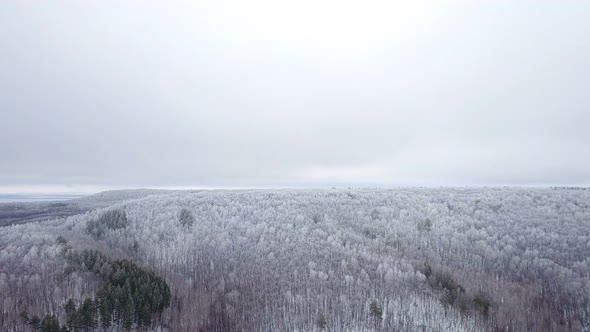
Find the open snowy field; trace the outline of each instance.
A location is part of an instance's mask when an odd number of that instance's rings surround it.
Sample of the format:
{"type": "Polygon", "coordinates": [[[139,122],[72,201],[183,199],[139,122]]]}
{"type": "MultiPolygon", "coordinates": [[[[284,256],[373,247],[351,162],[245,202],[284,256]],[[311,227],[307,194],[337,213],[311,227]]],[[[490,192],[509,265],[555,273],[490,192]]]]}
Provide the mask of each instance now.
{"type": "Polygon", "coordinates": [[[590,190],[494,188],[484,189],[305,190],[112,192],[84,198],[80,214],[52,220],[0,227],[0,331],[25,331],[18,314],[25,310],[40,317],[49,314],[64,322],[68,319],[64,304],[71,298],[78,304],[87,298],[94,299],[100,313],[93,323],[114,330],[126,323],[115,310],[105,316],[102,288],[107,263],[75,264],[70,253],[93,249],[112,259],[128,259],[166,281],[170,291],[170,302],[147,323],[141,320],[141,309],[130,310],[126,327],[148,326],[152,330],[189,331],[586,331],[590,328],[590,190]]]}

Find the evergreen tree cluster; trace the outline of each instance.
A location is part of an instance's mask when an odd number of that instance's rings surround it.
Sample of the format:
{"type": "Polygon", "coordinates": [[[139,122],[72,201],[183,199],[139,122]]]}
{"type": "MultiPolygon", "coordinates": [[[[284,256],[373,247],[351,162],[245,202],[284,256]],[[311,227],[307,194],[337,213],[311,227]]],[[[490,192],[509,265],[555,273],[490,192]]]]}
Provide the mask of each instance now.
{"type": "Polygon", "coordinates": [[[153,315],[159,314],[170,305],[170,290],[165,280],[159,277],[151,271],[147,271],[128,260],[112,260],[97,251],[84,250],[80,253],[73,252],[67,253],[70,261],[101,276],[104,281],[103,287],[97,291],[95,307],[103,327],[108,327],[112,324],[120,325],[126,328],[130,328],[135,325],[140,326],[151,326],[153,315]]]}
{"type": "Polygon", "coordinates": [[[98,327],[97,307],[95,302],[91,298],[86,298],[80,307],[76,309],[76,305],[72,299],[68,300],[65,306],[66,316],[66,325],[69,331],[75,331],[91,329],[98,327]]]}
{"type": "Polygon", "coordinates": [[[488,316],[489,312],[493,305],[489,295],[481,291],[473,296],[472,298],[467,296],[465,288],[460,284],[448,273],[433,270],[431,266],[426,262],[421,272],[426,276],[429,286],[434,290],[441,294],[441,302],[446,305],[454,305],[463,311],[467,310],[470,307],[480,312],[484,317],[488,316]]]}
{"type": "Polygon", "coordinates": [[[23,311],[20,315],[21,319],[24,324],[28,325],[35,330],[43,332],[66,332],[70,330],[65,326],[60,326],[58,319],[52,315],[45,315],[42,319],[35,315],[29,317],[27,312],[23,311]]]}
{"type": "Polygon", "coordinates": [[[97,219],[91,220],[87,223],[87,232],[91,235],[96,239],[103,237],[107,230],[115,230],[124,228],[128,226],[128,221],[125,210],[119,209],[115,209],[106,211],[100,215],[97,219]]]}
{"type": "Polygon", "coordinates": [[[97,291],[95,299],[86,298],[78,308],[73,299],[69,299],[64,306],[66,314],[66,321],[63,327],[55,316],[47,314],[42,319],[35,315],[31,317],[24,310],[20,315],[22,322],[36,330],[47,332],[79,331],[97,328],[99,324],[106,328],[116,325],[128,329],[135,327],[151,327],[153,315],[159,314],[170,305],[171,293],[166,281],[151,271],[147,271],[128,260],[113,260],[97,251],[93,250],[85,250],[81,252],[66,250],[65,254],[70,263],[78,267],[98,274],[104,281],[103,286],[97,291]]]}
{"type": "Polygon", "coordinates": [[[429,275],[427,279],[430,286],[434,289],[443,293],[441,299],[444,304],[454,305],[457,299],[465,293],[464,287],[456,282],[449,273],[445,273],[436,271],[429,275]]]}

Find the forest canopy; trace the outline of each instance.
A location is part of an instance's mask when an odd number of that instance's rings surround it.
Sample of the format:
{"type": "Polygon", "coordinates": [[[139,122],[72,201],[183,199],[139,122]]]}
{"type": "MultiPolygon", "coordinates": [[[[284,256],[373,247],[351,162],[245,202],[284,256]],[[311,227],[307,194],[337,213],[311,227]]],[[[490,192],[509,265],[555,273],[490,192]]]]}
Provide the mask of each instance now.
{"type": "Polygon", "coordinates": [[[21,331],[24,326],[57,326],[69,328],[140,328],[201,331],[408,331],[425,330],[448,331],[546,331],[590,329],[590,191],[565,188],[539,189],[492,188],[480,189],[313,190],[170,192],[117,202],[109,206],[65,218],[0,228],[0,330],[21,331]]]}

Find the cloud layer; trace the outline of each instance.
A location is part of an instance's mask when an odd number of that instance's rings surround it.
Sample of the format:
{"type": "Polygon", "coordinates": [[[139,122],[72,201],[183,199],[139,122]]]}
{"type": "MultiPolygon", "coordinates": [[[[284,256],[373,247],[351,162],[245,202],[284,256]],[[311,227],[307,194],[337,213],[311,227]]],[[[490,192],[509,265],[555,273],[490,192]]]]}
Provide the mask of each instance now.
{"type": "Polygon", "coordinates": [[[0,4],[0,156],[0,188],[43,186],[127,187],[150,186],[234,186],[429,185],[515,185],[590,184],[590,93],[590,4],[584,2],[518,1],[419,2],[411,7],[401,2],[336,2],[328,0],[320,5],[258,0],[245,5],[229,1],[196,3],[178,0],[158,3],[147,1],[101,1],[90,4],[62,1],[41,3],[7,2],[0,4]]]}

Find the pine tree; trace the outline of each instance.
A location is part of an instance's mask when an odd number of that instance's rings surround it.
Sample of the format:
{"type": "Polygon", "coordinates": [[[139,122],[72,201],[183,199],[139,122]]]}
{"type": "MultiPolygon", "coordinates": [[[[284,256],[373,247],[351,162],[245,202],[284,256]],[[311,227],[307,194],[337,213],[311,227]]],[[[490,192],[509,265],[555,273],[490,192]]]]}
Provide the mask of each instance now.
{"type": "Polygon", "coordinates": [[[43,332],[60,332],[60,326],[59,322],[55,316],[51,315],[46,315],[41,322],[40,327],[40,331],[43,332]]]}
{"type": "Polygon", "coordinates": [[[65,310],[68,315],[76,311],[76,305],[72,299],[69,299],[66,303],[64,307],[65,310]]]}
{"type": "Polygon", "coordinates": [[[41,320],[37,315],[33,315],[29,321],[29,325],[34,329],[37,330],[39,329],[41,324],[41,320]]]}
{"type": "Polygon", "coordinates": [[[111,283],[107,281],[105,285],[97,293],[97,304],[99,311],[100,319],[104,328],[107,328],[111,326],[113,310],[113,301],[112,288],[111,283]]]}
{"type": "Polygon", "coordinates": [[[30,319],[27,312],[26,311],[22,311],[19,315],[20,318],[22,323],[26,325],[30,324],[30,319]]]}
{"type": "Polygon", "coordinates": [[[322,331],[326,328],[327,324],[326,318],[325,318],[324,314],[320,314],[319,318],[318,319],[318,326],[322,331]]]}
{"type": "Polygon", "coordinates": [[[79,328],[80,326],[80,318],[77,310],[76,309],[76,305],[72,299],[69,299],[65,305],[64,308],[66,312],[66,323],[67,327],[71,330],[75,330],[79,328]]]}
{"type": "Polygon", "coordinates": [[[383,313],[382,309],[378,304],[376,301],[372,301],[370,305],[370,313],[374,320],[375,328],[376,329],[377,329],[382,319],[382,315],[383,313]]]}
{"type": "Polygon", "coordinates": [[[179,220],[182,225],[186,227],[190,227],[194,224],[195,220],[195,219],[192,213],[187,209],[182,209],[179,214],[179,220]]]}
{"type": "Polygon", "coordinates": [[[81,318],[81,324],[80,324],[82,328],[97,328],[98,324],[96,316],[96,307],[93,301],[89,298],[86,298],[79,310],[80,320],[81,318]]]}
{"type": "Polygon", "coordinates": [[[127,303],[123,306],[122,311],[122,326],[127,329],[130,329],[133,325],[134,320],[133,309],[133,304],[131,303],[127,303]]]}

